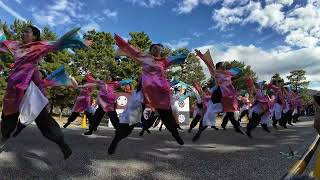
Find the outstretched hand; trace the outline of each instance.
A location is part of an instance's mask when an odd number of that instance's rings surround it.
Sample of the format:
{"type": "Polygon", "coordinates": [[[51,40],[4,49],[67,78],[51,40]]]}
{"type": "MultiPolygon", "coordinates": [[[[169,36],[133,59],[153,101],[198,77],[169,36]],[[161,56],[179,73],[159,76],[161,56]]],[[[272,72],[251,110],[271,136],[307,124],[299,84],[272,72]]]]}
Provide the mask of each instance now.
{"type": "Polygon", "coordinates": [[[202,54],[198,49],[195,49],[195,51],[198,56],[202,54]]]}

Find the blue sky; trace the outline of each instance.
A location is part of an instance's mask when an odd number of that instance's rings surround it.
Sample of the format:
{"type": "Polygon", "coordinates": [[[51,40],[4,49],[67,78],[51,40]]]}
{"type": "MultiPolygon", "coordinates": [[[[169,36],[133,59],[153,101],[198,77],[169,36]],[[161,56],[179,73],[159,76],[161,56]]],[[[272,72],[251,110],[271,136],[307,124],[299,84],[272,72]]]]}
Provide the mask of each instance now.
{"type": "Polygon", "coordinates": [[[242,61],[250,65],[258,74],[260,79],[268,80],[273,74],[278,72],[284,77],[293,69],[306,69],[308,79],[312,82],[310,87],[314,89],[320,89],[320,77],[318,73],[320,66],[320,0],[264,0],[255,2],[247,0],[126,0],[27,0],[0,0],[0,19],[10,24],[16,18],[23,20],[31,20],[39,27],[49,26],[60,35],[73,27],[80,26],[85,30],[95,29],[99,31],[104,31],[116,33],[128,38],[128,32],[137,31],[145,31],[154,42],[162,43],[172,48],[187,47],[191,49],[196,48],[203,50],[210,49],[216,61],[227,61],[235,59],[242,61]]]}

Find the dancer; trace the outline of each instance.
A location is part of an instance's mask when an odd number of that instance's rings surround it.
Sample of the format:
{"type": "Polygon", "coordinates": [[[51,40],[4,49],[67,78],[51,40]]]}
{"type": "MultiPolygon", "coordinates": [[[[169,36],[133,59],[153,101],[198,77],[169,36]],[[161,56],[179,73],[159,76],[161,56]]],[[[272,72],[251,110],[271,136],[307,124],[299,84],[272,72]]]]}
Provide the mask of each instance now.
{"type": "MultiPolygon", "coordinates": [[[[66,86],[73,87],[77,87],[78,85],[76,81],[73,77],[69,76],[67,72],[65,72],[64,66],[62,66],[53,72],[48,76],[45,70],[39,70],[40,74],[40,84],[43,89],[42,93],[46,96],[46,89],[50,87],[66,86]]],[[[26,122],[31,118],[27,117],[29,116],[29,112],[27,111],[25,115],[21,111],[21,107],[20,109],[20,118],[17,125],[16,130],[13,134],[12,136],[15,137],[19,134],[20,134],[23,129],[27,127],[27,125],[32,122],[26,122]],[[24,123],[23,125],[21,122],[22,120],[24,123]]],[[[46,106],[49,111],[50,108],[50,104],[46,106]]],[[[25,106],[26,108],[30,108],[31,107],[25,106]]]]}
{"type": "Polygon", "coordinates": [[[281,123],[280,122],[282,118],[283,107],[284,107],[285,102],[283,92],[279,82],[275,80],[274,80],[269,84],[269,88],[271,88],[275,96],[274,111],[273,120],[273,124],[272,124],[275,129],[279,129],[277,127],[278,122],[279,124],[279,125],[285,128],[286,128],[286,125],[284,125],[281,123]]]}
{"type": "Polygon", "coordinates": [[[239,122],[235,120],[234,113],[238,108],[237,103],[236,95],[234,87],[233,87],[231,79],[233,76],[228,70],[227,72],[224,65],[222,61],[218,63],[214,67],[209,50],[206,54],[202,54],[199,50],[196,50],[196,54],[204,61],[208,68],[211,76],[215,81],[216,86],[212,90],[211,100],[209,101],[207,110],[203,118],[203,122],[201,127],[197,133],[192,140],[193,142],[197,141],[200,137],[202,132],[209,126],[215,126],[215,121],[217,113],[225,111],[226,113],[226,120],[223,122],[222,127],[225,128],[225,126],[228,121],[225,121],[230,119],[236,131],[243,134],[242,129],[241,131],[239,122]]]}
{"type": "Polygon", "coordinates": [[[240,123],[242,119],[245,115],[246,116],[248,117],[249,113],[249,110],[251,106],[251,103],[249,99],[249,95],[247,92],[244,97],[242,96],[241,96],[238,98],[242,101],[243,105],[240,110],[240,115],[238,119],[238,120],[240,123]]]}
{"type": "Polygon", "coordinates": [[[260,82],[262,83],[254,83],[254,87],[248,87],[249,90],[250,88],[251,96],[255,96],[255,101],[250,111],[249,116],[249,122],[247,125],[247,129],[246,133],[248,137],[252,138],[252,136],[251,131],[256,128],[259,124],[260,123],[265,131],[270,132],[267,126],[268,120],[269,118],[270,120],[270,111],[269,113],[270,106],[270,102],[267,96],[266,91],[266,87],[264,86],[264,82],[260,82]]]}
{"type": "Polygon", "coordinates": [[[1,142],[4,143],[9,139],[11,134],[15,129],[18,122],[19,114],[25,112],[20,112],[19,107],[23,106],[22,101],[24,96],[36,98],[35,103],[28,109],[32,111],[31,120],[35,120],[36,124],[44,136],[58,145],[63,153],[65,160],[72,154],[71,148],[65,142],[62,131],[57,123],[49,114],[46,108],[48,100],[40,90],[44,88],[41,87],[40,73],[38,68],[38,64],[42,57],[46,55],[50,52],[58,51],[64,48],[83,48],[91,42],[85,43],[76,35],[79,29],[75,29],[69,32],[56,42],[50,43],[47,41],[41,41],[40,36],[40,30],[33,26],[27,26],[24,30],[22,36],[22,42],[5,40],[0,43],[0,52],[5,52],[10,53],[14,56],[15,60],[14,66],[8,77],[8,83],[4,99],[1,126],[2,137],[1,142]]]}
{"type": "Polygon", "coordinates": [[[92,135],[93,131],[95,131],[99,125],[106,112],[114,128],[116,129],[118,128],[119,120],[118,115],[115,109],[116,107],[116,97],[114,91],[115,89],[125,85],[127,84],[131,84],[133,80],[129,80],[115,81],[115,79],[108,75],[105,80],[106,81],[96,81],[97,84],[99,88],[98,101],[97,99],[98,105],[98,107],[94,114],[94,116],[93,121],[90,123],[89,130],[83,134],[88,135],[92,135]]]}
{"type": "Polygon", "coordinates": [[[93,115],[90,111],[91,106],[92,102],[93,87],[92,83],[96,82],[91,73],[88,73],[85,78],[85,80],[83,80],[81,84],[87,84],[80,88],[80,93],[79,95],[76,99],[75,103],[73,107],[72,112],[68,119],[66,124],[62,127],[66,128],[74,121],[75,121],[78,116],[79,116],[81,112],[85,112],[86,116],[89,120],[89,124],[91,124],[93,121],[93,115]]]}
{"type": "Polygon", "coordinates": [[[208,102],[210,101],[211,95],[208,91],[205,94],[202,87],[201,89],[201,85],[197,82],[195,82],[194,85],[194,87],[197,91],[200,94],[201,98],[200,100],[197,100],[196,104],[196,108],[194,114],[194,116],[189,128],[188,132],[191,133],[192,129],[200,122],[199,128],[201,128],[202,124],[202,121],[203,117],[207,110],[208,102]]]}
{"type": "MultiPolygon", "coordinates": [[[[182,102],[187,98],[193,96],[197,97],[197,102],[201,104],[201,98],[198,92],[194,87],[183,82],[178,80],[171,80],[170,85],[171,83],[171,88],[173,91],[173,93],[171,97],[171,107],[177,126],[178,129],[182,129],[179,125],[179,114],[177,104],[174,102],[178,101],[182,102]]],[[[152,111],[152,112],[148,120],[143,120],[142,124],[143,128],[141,132],[140,131],[140,136],[142,136],[144,132],[145,131],[152,127],[153,123],[157,124],[159,123],[155,121],[159,121],[161,120],[159,116],[156,111],[152,111]]],[[[159,131],[161,131],[162,130],[163,122],[162,122],[160,126],[159,131]]]]}
{"type": "MultiPolygon", "coordinates": [[[[156,44],[151,45],[150,50],[150,54],[144,53],[128,43],[119,36],[115,34],[115,38],[116,44],[119,46],[121,54],[130,57],[136,60],[137,62],[142,64],[142,75],[141,80],[139,84],[140,88],[136,90],[138,94],[141,90],[142,91],[144,98],[145,103],[156,109],[160,116],[166,127],[172,134],[172,135],[180,145],[183,145],[184,143],[180,136],[176,126],[175,120],[172,111],[170,107],[170,84],[166,79],[164,70],[172,64],[166,59],[160,57],[162,45],[156,44]]],[[[112,155],[115,152],[117,145],[122,139],[126,137],[131,133],[133,129],[133,125],[129,125],[129,123],[121,123],[121,120],[117,129],[116,128],[115,136],[112,141],[107,152],[112,155]]]]}

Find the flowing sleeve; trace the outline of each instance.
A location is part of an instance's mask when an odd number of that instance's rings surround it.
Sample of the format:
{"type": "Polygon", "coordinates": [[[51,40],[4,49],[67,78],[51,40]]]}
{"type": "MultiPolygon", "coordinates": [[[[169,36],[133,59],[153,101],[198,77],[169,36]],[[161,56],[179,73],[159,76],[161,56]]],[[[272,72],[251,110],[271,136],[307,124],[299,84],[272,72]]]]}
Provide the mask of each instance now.
{"type": "Polygon", "coordinates": [[[117,45],[125,55],[134,59],[140,63],[150,62],[151,63],[153,59],[152,56],[147,54],[143,52],[137,48],[130,44],[119,36],[120,35],[115,34],[115,41],[117,45]]]}
{"type": "Polygon", "coordinates": [[[197,55],[202,61],[203,59],[203,61],[207,66],[211,75],[211,77],[215,77],[215,67],[212,60],[208,60],[205,56],[205,55],[200,52],[199,50],[197,53],[197,55]]]}
{"type": "Polygon", "coordinates": [[[79,32],[80,28],[75,28],[65,34],[57,41],[53,43],[53,46],[57,49],[55,50],[60,50],[68,48],[74,49],[83,48],[87,47],[85,43],[83,38],[80,36],[78,32],[79,32]]]}
{"type": "Polygon", "coordinates": [[[60,67],[49,75],[48,76],[46,79],[48,86],[46,87],[53,86],[68,86],[72,85],[72,83],[71,79],[69,75],[65,70],[64,66],[62,66],[60,67]]]}
{"type": "Polygon", "coordinates": [[[18,41],[4,40],[5,41],[0,41],[0,53],[11,53],[13,55],[15,49],[17,49],[19,43],[18,41]]]}
{"type": "Polygon", "coordinates": [[[188,56],[188,54],[181,54],[174,56],[170,56],[168,59],[167,67],[169,67],[169,66],[177,64],[181,64],[185,62],[188,56]]]}
{"type": "Polygon", "coordinates": [[[128,85],[132,84],[133,81],[130,79],[124,79],[120,81],[120,85],[122,86],[126,85],[130,84],[128,85]]]}

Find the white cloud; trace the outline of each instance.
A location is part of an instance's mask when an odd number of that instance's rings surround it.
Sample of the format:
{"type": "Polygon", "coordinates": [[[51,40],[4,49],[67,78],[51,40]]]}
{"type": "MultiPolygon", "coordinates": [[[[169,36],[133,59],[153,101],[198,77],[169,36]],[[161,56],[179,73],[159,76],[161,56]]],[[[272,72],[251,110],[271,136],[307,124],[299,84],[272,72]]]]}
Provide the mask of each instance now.
{"type": "Polygon", "coordinates": [[[21,4],[23,2],[20,0],[14,0],[16,3],[21,4]]]}
{"type": "Polygon", "coordinates": [[[221,0],[183,0],[182,2],[178,3],[178,7],[173,9],[175,11],[179,13],[180,14],[189,13],[196,7],[201,3],[201,4],[210,5],[214,4],[220,1],[221,0]]]}
{"type": "Polygon", "coordinates": [[[203,36],[203,33],[197,32],[193,32],[192,34],[193,36],[198,38],[199,37],[203,36]]]}
{"type": "Polygon", "coordinates": [[[82,27],[81,30],[85,32],[93,30],[100,31],[101,29],[100,25],[95,22],[92,22],[82,27]]]}
{"type": "Polygon", "coordinates": [[[79,12],[82,8],[84,5],[83,3],[73,0],[58,0],[53,3],[55,4],[50,4],[45,7],[41,9],[36,8],[32,10],[37,12],[33,13],[33,17],[37,23],[41,24],[42,25],[48,25],[52,27],[59,25],[71,24],[72,23],[74,18],[77,18],[82,15],[79,12]]]}
{"type": "Polygon", "coordinates": [[[259,1],[255,2],[251,1],[244,5],[236,5],[230,0],[230,3],[226,3],[220,8],[214,10],[213,19],[216,25],[215,27],[223,30],[233,24],[244,25],[250,23],[254,23],[259,25],[259,31],[263,28],[271,28],[277,32],[285,36],[285,42],[289,45],[299,47],[316,47],[320,42],[320,2],[315,0],[309,0],[306,5],[300,6],[290,7],[289,11],[284,10],[285,6],[289,7],[294,2],[291,0],[267,0],[264,8],[259,1]],[[231,2],[234,6],[229,6],[231,2]]]}
{"type": "MultiPolygon", "coordinates": [[[[269,81],[275,73],[279,73],[284,78],[293,70],[302,69],[306,71],[307,79],[312,82],[320,82],[320,47],[303,48],[297,50],[293,50],[289,47],[285,46],[280,46],[269,51],[265,51],[253,45],[245,46],[237,45],[239,46],[230,46],[226,51],[222,51],[218,50],[212,45],[207,45],[207,46],[197,48],[204,52],[209,48],[215,62],[224,61],[229,61],[236,60],[244,62],[246,64],[251,66],[253,70],[258,74],[259,80],[264,80],[269,81]]],[[[205,67],[205,72],[207,76],[209,76],[208,72],[205,67]]]]}
{"type": "Polygon", "coordinates": [[[134,5],[136,5],[137,3],[137,5],[145,7],[150,8],[157,6],[159,6],[165,3],[165,0],[126,0],[129,2],[133,4],[134,5]]]}
{"type": "Polygon", "coordinates": [[[111,18],[116,19],[118,14],[117,11],[113,11],[109,9],[105,9],[103,10],[103,14],[104,14],[109,18],[111,18]]]}
{"type": "Polygon", "coordinates": [[[14,17],[18,19],[23,21],[27,21],[27,20],[14,10],[10,7],[5,4],[5,3],[0,0],[0,8],[1,8],[6,11],[14,17]]]}
{"type": "Polygon", "coordinates": [[[266,0],[266,4],[272,4],[273,3],[280,4],[284,5],[289,6],[295,1],[293,0],[266,0]]]}
{"type": "Polygon", "coordinates": [[[174,50],[180,48],[187,47],[189,44],[189,40],[191,39],[187,38],[183,38],[185,39],[182,39],[178,41],[173,41],[165,43],[163,44],[174,50]]]}
{"type": "Polygon", "coordinates": [[[76,0],[57,0],[50,4],[49,4],[41,9],[38,7],[34,7],[30,10],[36,23],[37,23],[43,26],[47,25],[51,27],[62,25],[65,27],[78,26],[83,26],[82,30],[90,30],[94,29],[100,32],[101,28],[101,22],[105,21],[107,18],[115,20],[117,19],[118,12],[109,9],[105,9],[101,11],[97,12],[89,13],[83,13],[83,8],[85,4],[76,0]]]}

